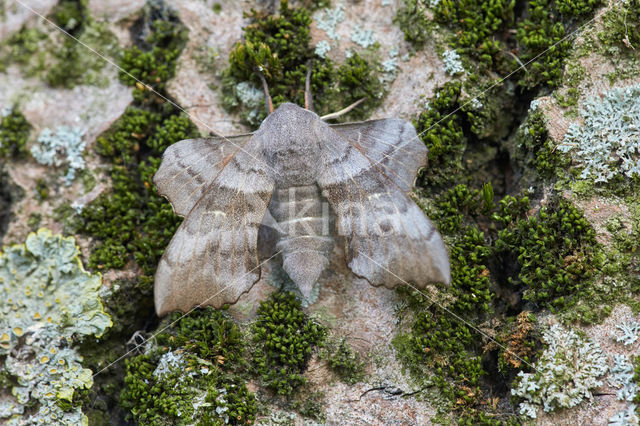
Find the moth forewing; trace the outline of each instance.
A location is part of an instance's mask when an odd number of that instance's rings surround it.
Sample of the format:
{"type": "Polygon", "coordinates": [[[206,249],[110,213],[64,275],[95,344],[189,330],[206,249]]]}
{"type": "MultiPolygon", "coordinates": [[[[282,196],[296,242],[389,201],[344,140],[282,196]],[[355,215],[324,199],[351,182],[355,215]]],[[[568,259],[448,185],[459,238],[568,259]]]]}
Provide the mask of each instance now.
{"type": "MultiPolygon", "coordinates": [[[[257,134],[248,139],[242,147],[236,146],[235,154],[228,158],[218,155],[214,166],[215,174],[203,167],[198,175],[190,162],[181,161],[178,168],[189,168],[191,176],[187,183],[180,182],[182,190],[188,188],[192,193],[202,192],[200,197],[186,215],[160,260],[155,276],[154,295],[156,310],[159,316],[174,310],[186,311],[197,305],[219,307],[228,303],[235,303],[242,294],[248,291],[260,276],[257,248],[258,229],[266,212],[274,186],[273,179],[266,163],[260,160],[262,142],[257,134]],[[195,185],[205,174],[211,177],[210,181],[195,185]]],[[[220,141],[216,138],[207,143],[195,145],[191,143],[183,145],[212,148],[208,152],[220,153],[220,141]]],[[[181,173],[174,164],[164,164],[169,161],[176,163],[175,156],[164,157],[158,173],[165,167],[175,174],[181,173]]],[[[170,202],[179,189],[170,187],[168,192],[170,202]]],[[[193,195],[179,199],[192,200],[193,195]]]]}

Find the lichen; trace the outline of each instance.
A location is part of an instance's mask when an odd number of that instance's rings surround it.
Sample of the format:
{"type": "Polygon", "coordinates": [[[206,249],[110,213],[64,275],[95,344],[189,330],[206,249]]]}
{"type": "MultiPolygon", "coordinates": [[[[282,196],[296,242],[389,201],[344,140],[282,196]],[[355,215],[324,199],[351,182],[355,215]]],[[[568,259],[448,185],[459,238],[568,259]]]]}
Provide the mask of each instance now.
{"type": "Polygon", "coordinates": [[[364,29],[360,27],[355,27],[351,34],[351,41],[359,45],[364,48],[367,48],[374,45],[376,42],[376,37],[373,31],[364,29]]]}
{"type": "Polygon", "coordinates": [[[82,154],[85,148],[86,143],[83,139],[83,132],[78,128],[70,128],[66,126],[58,126],[54,134],[49,128],[45,128],[38,137],[36,144],[33,145],[30,151],[35,160],[40,164],[57,167],[66,166],[65,184],[70,185],[76,176],[76,171],[85,169],[85,163],[82,154]]]}
{"type": "Polygon", "coordinates": [[[607,182],[617,175],[623,175],[629,178],[640,176],[640,85],[633,85],[627,87],[611,89],[602,99],[590,98],[585,102],[580,112],[583,124],[573,123],[567,131],[562,143],[557,147],[561,151],[570,154],[574,160],[582,168],[580,179],[593,179],[597,182],[607,182]]]}
{"type": "Polygon", "coordinates": [[[464,73],[464,69],[462,65],[461,58],[455,50],[448,50],[443,53],[443,61],[445,66],[445,70],[448,74],[453,76],[460,73],[464,73]]]}
{"type": "Polygon", "coordinates": [[[76,341],[91,336],[100,337],[112,323],[108,315],[104,311],[98,295],[101,279],[100,275],[92,275],[83,269],[74,239],[54,235],[48,230],[43,229],[29,235],[25,244],[7,247],[0,255],[0,359],[4,358],[4,368],[12,380],[11,392],[13,399],[6,394],[0,410],[8,424],[31,424],[40,423],[87,424],[87,419],[79,407],[80,397],[84,389],[88,389],[93,385],[92,371],[82,366],[82,358],[73,346],[76,341]]]}
{"type": "Polygon", "coordinates": [[[534,372],[530,373],[521,372],[518,376],[518,380],[510,392],[523,400],[519,406],[520,413],[536,419],[536,411],[541,407],[547,412],[560,408],[567,408],[576,406],[584,400],[593,398],[592,389],[602,385],[598,379],[608,371],[606,359],[599,345],[586,337],[582,337],[573,330],[568,330],[556,324],[550,327],[542,336],[545,345],[545,349],[538,360],[534,365],[534,372]]]}
{"type": "Polygon", "coordinates": [[[317,12],[314,16],[318,28],[324,31],[331,40],[339,40],[340,36],[336,33],[336,29],[339,24],[344,21],[345,17],[344,7],[342,5],[338,5],[335,9],[325,9],[317,12]]]}
{"type": "Polygon", "coordinates": [[[640,332],[640,323],[634,321],[627,323],[625,322],[616,326],[616,328],[622,332],[622,335],[616,336],[616,341],[621,342],[625,345],[630,345],[634,343],[638,339],[640,332]]]}

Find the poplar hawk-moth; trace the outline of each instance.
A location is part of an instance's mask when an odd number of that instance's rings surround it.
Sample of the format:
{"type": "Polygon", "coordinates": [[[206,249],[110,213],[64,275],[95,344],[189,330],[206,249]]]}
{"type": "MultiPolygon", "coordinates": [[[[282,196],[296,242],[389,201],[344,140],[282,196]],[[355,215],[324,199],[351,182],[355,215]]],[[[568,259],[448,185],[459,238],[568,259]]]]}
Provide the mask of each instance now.
{"type": "Polygon", "coordinates": [[[183,140],[170,146],[165,152],[160,166],[153,179],[158,191],[170,201],[176,213],[185,218],[175,233],[160,261],[155,276],[154,299],[158,316],[174,310],[186,311],[197,305],[210,305],[216,307],[235,302],[261,278],[257,245],[260,227],[269,216],[277,233],[276,249],[282,254],[283,268],[305,297],[327,265],[329,256],[337,239],[343,240],[348,264],[353,273],[368,280],[373,285],[392,288],[406,280],[423,289],[430,282],[450,282],[450,267],[446,248],[436,228],[408,195],[412,188],[418,169],[426,165],[428,152],[411,123],[400,119],[383,119],[329,126],[314,112],[287,102],[268,115],[255,133],[225,138],[217,137],[183,140]]]}

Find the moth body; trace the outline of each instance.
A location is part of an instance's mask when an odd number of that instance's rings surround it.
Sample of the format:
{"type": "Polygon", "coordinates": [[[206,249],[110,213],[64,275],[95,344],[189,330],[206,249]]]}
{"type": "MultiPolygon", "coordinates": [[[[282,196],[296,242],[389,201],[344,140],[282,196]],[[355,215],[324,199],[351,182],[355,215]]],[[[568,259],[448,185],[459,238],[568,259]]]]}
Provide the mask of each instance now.
{"type": "Polygon", "coordinates": [[[281,253],[283,261],[283,269],[296,284],[305,298],[308,298],[313,286],[328,263],[328,258],[333,248],[334,240],[330,232],[330,214],[328,202],[322,196],[316,184],[305,186],[291,186],[287,188],[275,188],[269,207],[269,211],[277,223],[278,239],[275,247],[277,251],[281,253]]]}
{"type": "Polygon", "coordinates": [[[277,223],[278,239],[275,249],[282,254],[283,268],[300,290],[304,297],[308,297],[314,284],[328,263],[328,257],[333,248],[334,241],[330,233],[329,215],[330,211],[328,202],[322,195],[316,181],[318,167],[322,160],[319,155],[320,147],[323,141],[317,137],[329,128],[316,114],[292,104],[283,104],[262,123],[257,133],[262,139],[265,160],[273,174],[274,190],[268,210],[277,223]]]}

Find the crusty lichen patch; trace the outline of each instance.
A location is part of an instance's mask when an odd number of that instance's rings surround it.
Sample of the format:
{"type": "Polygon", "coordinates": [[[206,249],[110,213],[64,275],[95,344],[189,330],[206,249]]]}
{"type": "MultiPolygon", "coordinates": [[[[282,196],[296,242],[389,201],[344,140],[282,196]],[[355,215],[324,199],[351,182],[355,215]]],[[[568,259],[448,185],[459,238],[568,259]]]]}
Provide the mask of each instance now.
{"type": "Polygon", "coordinates": [[[0,390],[0,419],[4,419],[8,424],[54,424],[62,421],[66,424],[89,424],[79,407],[79,392],[92,386],[92,371],[81,366],[82,358],[72,346],[76,339],[92,335],[98,337],[112,324],[110,318],[104,311],[97,293],[102,281],[100,275],[87,273],[82,266],[74,239],[52,234],[49,230],[41,229],[36,233],[31,233],[24,244],[10,246],[0,253],[0,360],[4,365],[0,372],[12,384],[10,396],[7,389],[0,390]]]}

